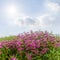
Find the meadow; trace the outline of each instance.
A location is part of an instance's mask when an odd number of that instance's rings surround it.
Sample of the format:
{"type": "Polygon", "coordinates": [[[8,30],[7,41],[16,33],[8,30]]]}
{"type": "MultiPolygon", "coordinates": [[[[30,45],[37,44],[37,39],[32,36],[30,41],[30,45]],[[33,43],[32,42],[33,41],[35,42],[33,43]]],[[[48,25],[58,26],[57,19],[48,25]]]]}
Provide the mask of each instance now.
{"type": "Polygon", "coordinates": [[[20,34],[16,36],[12,36],[1,38],[0,39],[0,60],[60,60],[60,36],[57,36],[53,34],[46,31],[42,32],[44,31],[37,31],[33,32],[35,31],[31,31],[29,32],[25,32],[20,34]]]}

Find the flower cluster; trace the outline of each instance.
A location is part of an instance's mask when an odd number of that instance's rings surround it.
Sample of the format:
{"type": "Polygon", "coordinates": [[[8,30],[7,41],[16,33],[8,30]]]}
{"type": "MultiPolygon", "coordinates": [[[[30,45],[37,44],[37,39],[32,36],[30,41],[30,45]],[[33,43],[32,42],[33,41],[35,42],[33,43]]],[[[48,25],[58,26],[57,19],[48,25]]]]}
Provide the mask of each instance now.
{"type": "MultiPolygon", "coordinates": [[[[11,52],[11,55],[17,56],[17,55],[20,55],[20,57],[19,58],[22,58],[25,55],[26,57],[25,56],[26,60],[32,60],[33,57],[37,55],[40,55],[41,56],[45,54],[48,53],[49,50],[51,47],[55,47],[55,44],[56,44],[56,39],[55,36],[53,34],[49,33],[46,31],[45,32],[42,32],[42,31],[36,31],[36,32],[31,31],[31,32],[27,32],[28,33],[24,32],[23,34],[19,34],[16,39],[10,41],[4,41],[0,43],[0,49],[4,48],[5,47],[6,49],[10,49],[11,52]],[[22,57],[21,57],[22,56],[22,57]]],[[[11,60],[16,60],[16,58],[11,58],[11,60]]],[[[57,44],[58,46],[59,44],[57,44]]],[[[9,54],[9,52],[7,54],[9,54]]],[[[10,55],[9,56],[10,56],[10,55]]]]}

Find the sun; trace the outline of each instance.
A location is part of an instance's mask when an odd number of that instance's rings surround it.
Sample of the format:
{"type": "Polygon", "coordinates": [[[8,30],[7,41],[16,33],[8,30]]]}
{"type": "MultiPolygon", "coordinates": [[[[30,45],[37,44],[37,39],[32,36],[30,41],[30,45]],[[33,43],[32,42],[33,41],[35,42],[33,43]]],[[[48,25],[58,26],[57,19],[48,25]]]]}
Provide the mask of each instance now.
{"type": "Polygon", "coordinates": [[[17,14],[17,10],[16,6],[12,5],[6,7],[6,12],[8,16],[15,16],[17,14]]]}

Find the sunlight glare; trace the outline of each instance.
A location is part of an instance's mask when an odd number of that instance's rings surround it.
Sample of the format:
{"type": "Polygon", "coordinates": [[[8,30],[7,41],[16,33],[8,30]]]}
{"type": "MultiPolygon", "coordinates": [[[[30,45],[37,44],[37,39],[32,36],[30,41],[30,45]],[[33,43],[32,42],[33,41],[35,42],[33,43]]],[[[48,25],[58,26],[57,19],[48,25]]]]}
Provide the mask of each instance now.
{"type": "Polygon", "coordinates": [[[17,10],[16,6],[12,5],[10,7],[9,5],[6,9],[6,13],[9,15],[7,16],[15,16],[17,12],[17,10]]]}

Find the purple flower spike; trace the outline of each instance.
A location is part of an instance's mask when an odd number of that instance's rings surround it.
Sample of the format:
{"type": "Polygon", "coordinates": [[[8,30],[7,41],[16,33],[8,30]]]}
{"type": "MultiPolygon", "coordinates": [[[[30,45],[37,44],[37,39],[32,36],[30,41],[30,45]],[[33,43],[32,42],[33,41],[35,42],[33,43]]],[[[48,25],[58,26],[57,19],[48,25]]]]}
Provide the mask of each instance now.
{"type": "Polygon", "coordinates": [[[17,60],[17,58],[13,57],[9,60],[17,60]]]}

